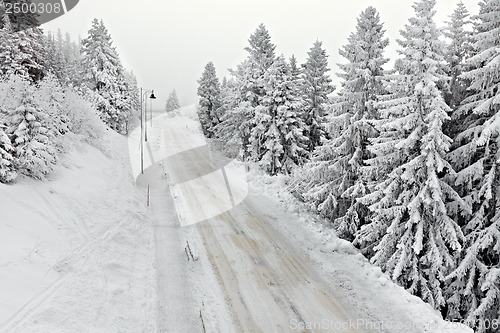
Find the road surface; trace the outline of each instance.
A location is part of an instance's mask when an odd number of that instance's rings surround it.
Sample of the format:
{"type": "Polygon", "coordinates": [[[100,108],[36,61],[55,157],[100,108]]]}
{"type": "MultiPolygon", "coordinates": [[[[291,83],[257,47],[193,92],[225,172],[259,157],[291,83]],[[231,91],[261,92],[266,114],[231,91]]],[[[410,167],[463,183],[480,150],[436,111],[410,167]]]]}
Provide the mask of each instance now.
{"type": "MultiPolygon", "coordinates": [[[[198,211],[198,216],[203,216],[203,210],[209,209],[208,217],[219,207],[220,214],[195,224],[203,244],[195,245],[199,252],[206,252],[206,256],[221,288],[227,307],[231,313],[234,328],[238,332],[308,332],[312,331],[333,332],[363,332],[351,326],[359,319],[353,316],[352,307],[347,301],[337,299],[334,289],[317,271],[305,252],[295,246],[273,226],[273,220],[278,219],[279,209],[276,216],[264,215],[255,204],[252,195],[226,212],[228,198],[223,198],[227,185],[224,181],[216,182],[206,175],[217,173],[224,163],[208,150],[197,145],[189,147],[191,132],[182,127],[166,124],[161,130],[161,137],[166,146],[178,143],[182,145],[184,150],[156,163],[145,171],[146,176],[151,182],[150,172],[157,173],[160,163],[173,184],[177,185],[177,196],[181,198],[184,214],[188,211],[198,211]]],[[[236,186],[247,186],[240,183],[231,183],[234,191],[236,186]]]]}

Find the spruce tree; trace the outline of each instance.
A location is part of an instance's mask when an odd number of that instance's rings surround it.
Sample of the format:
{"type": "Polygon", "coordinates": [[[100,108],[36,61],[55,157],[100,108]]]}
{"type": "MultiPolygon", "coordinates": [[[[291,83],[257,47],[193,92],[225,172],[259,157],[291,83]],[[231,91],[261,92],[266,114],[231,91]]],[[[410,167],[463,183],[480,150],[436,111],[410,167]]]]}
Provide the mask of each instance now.
{"type": "Polygon", "coordinates": [[[300,112],[301,102],[290,67],[286,62],[283,56],[276,59],[264,76],[264,83],[263,87],[266,92],[262,99],[261,104],[255,108],[255,126],[251,129],[250,145],[251,159],[260,163],[263,169],[272,175],[279,173],[289,174],[297,165],[302,165],[307,155],[307,139],[304,135],[305,127],[300,112]]]}
{"type": "Polygon", "coordinates": [[[205,67],[202,77],[199,79],[198,96],[200,96],[198,113],[200,121],[204,134],[209,138],[213,136],[214,128],[220,121],[220,117],[217,110],[220,108],[220,83],[216,74],[215,65],[210,61],[205,67]]]}
{"type": "Polygon", "coordinates": [[[169,96],[167,100],[165,108],[166,112],[168,112],[176,110],[180,108],[179,100],[178,99],[175,89],[169,94],[169,96]]]}
{"type": "MultiPolygon", "coordinates": [[[[435,0],[421,0],[413,5],[415,14],[401,32],[403,38],[399,41],[401,58],[396,61],[397,74],[388,86],[390,95],[380,103],[382,120],[375,123],[381,132],[369,148],[375,156],[369,163],[382,169],[382,182],[376,186],[375,191],[362,200],[375,215],[371,224],[367,225],[368,234],[376,235],[370,239],[375,251],[372,261],[379,266],[401,285],[438,309],[446,305],[442,288],[446,275],[454,266],[454,256],[462,249],[463,235],[458,225],[449,215],[447,203],[452,200],[460,202],[460,197],[445,180],[447,176],[453,176],[453,169],[444,158],[452,140],[442,132],[443,121],[447,120],[450,109],[445,102],[441,88],[448,79],[444,72],[445,45],[439,40],[440,34],[433,20],[435,0]]],[[[468,207],[462,202],[464,211],[468,207]]]]}
{"type": "Polygon", "coordinates": [[[3,75],[7,78],[11,75],[15,75],[35,83],[39,81],[44,77],[46,70],[44,60],[45,54],[44,37],[41,29],[37,28],[28,29],[28,30],[15,31],[11,21],[12,17],[6,14],[2,15],[2,28],[0,32],[0,68],[3,75]]]}
{"type": "Polygon", "coordinates": [[[16,50],[13,43],[12,36],[13,32],[10,24],[10,20],[8,15],[4,14],[2,18],[3,25],[0,31],[0,73],[4,78],[11,73],[11,69],[14,65],[14,59],[16,50]]]}
{"type": "Polygon", "coordinates": [[[112,39],[102,21],[94,19],[88,37],[82,41],[82,56],[83,84],[84,89],[90,94],[91,101],[97,110],[100,117],[109,127],[120,133],[125,134],[127,131],[127,126],[130,113],[130,105],[127,94],[128,88],[123,69],[117,52],[112,43],[112,39]]]}
{"type": "Polygon", "coordinates": [[[247,70],[243,79],[245,83],[246,91],[244,91],[245,98],[255,106],[260,105],[261,98],[266,94],[264,86],[264,76],[267,71],[275,61],[275,46],[272,44],[270,34],[264,25],[261,23],[254,33],[250,37],[248,41],[250,45],[244,49],[248,52],[247,62],[249,66],[245,67],[247,70]]]}
{"type": "Polygon", "coordinates": [[[221,118],[221,122],[214,128],[215,136],[223,145],[224,153],[231,157],[235,158],[242,150],[242,146],[243,138],[247,136],[251,129],[246,126],[250,117],[254,118],[254,109],[249,102],[242,99],[240,82],[233,77],[228,80],[221,90],[221,105],[220,110],[221,118]]]}
{"type": "Polygon", "coordinates": [[[270,34],[264,25],[260,24],[256,30],[249,38],[249,46],[244,49],[248,52],[247,59],[238,66],[237,70],[232,72],[233,75],[238,82],[239,88],[239,96],[236,98],[243,104],[236,109],[243,111],[243,114],[236,116],[242,120],[239,133],[242,135],[241,140],[243,159],[247,159],[250,155],[249,146],[258,144],[258,142],[250,142],[251,131],[255,125],[255,108],[262,105],[262,100],[267,93],[264,85],[265,79],[265,75],[276,59],[275,52],[275,46],[271,41],[270,34]]]}
{"type": "Polygon", "coordinates": [[[389,60],[383,57],[383,52],[388,43],[378,13],[373,7],[369,7],[359,16],[355,34],[351,34],[346,45],[340,50],[340,54],[349,62],[339,66],[343,72],[340,76],[343,80],[341,89],[333,107],[334,114],[328,118],[330,126],[330,138],[321,146],[317,147],[310,162],[305,165],[307,172],[303,172],[304,197],[308,204],[322,215],[332,219],[335,228],[341,237],[351,240],[361,225],[365,224],[369,210],[356,199],[367,194],[368,180],[361,172],[366,165],[366,160],[371,156],[367,148],[370,139],[378,134],[369,121],[379,118],[376,106],[378,96],[384,93],[382,79],[386,73],[382,67],[389,60]]]}
{"type": "Polygon", "coordinates": [[[445,96],[448,104],[454,111],[466,96],[467,82],[462,78],[460,76],[465,69],[465,60],[469,55],[471,51],[470,38],[470,32],[465,29],[469,23],[469,14],[463,2],[459,2],[456,8],[451,16],[451,20],[447,24],[444,34],[450,40],[445,57],[447,64],[447,74],[451,77],[450,86],[450,90],[445,96]]]}
{"type": "MultiPolygon", "coordinates": [[[[57,138],[62,136],[70,131],[70,121],[67,115],[67,111],[63,109],[63,102],[65,97],[64,95],[63,88],[56,76],[52,74],[48,74],[39,84],[34,93],[34,97],[38,105],[44,110],[47,115],[46,122],[41,124],[57,138]]],[[[58,142],[60,150],[63,143],[58,142]]]]}
{"type": "Polygon", "coordinates": [[[35,28],[39,26],[39,14],[37,11],[33,12],[32,10],[22,10],[28,8],[29,9],[33,2],[32,0],[2,0],[2,3],[0,7],[0,16],[3,16],[5,14],[9,15],[9,20],[11,24],[13,32],[18,32],[35,28]],[[6,8],[5,4],[11,4],[13,9],[10,13],[6,13],[6,8]],[[19,6],[19,11],[13,8],[14,5],[19,6]]]}
{"type": "Polygon", "coordinates": [[[18,168],[19,172],[29,177],[39,179],[43,179],[52,171],[57,159],[57,154],[53,142],[54,134],[42,124],[47,124],[48,114],[33,100],[34,92],[34,88],[25,82],[22,86],[21,99],[18,104],[13,109],[9,111],[7,122],[10,126],[7,130],[7,134],[10,138],[18,160],[18,168]]]}
{"type": "Polygon", "coordinates": [[[125,71],[125,74],[128,90],[127,94],[130,101],[131,112],[132,111],[138,117],[140,117],[140,107],[141,109],[140,100],[140,91],[138,85],[137,79],[135,75],[132,71],[125,71]]]}
{"type": "Polygon", "coordinates": [[[308,58],[303,66],[303,70],[304,86],[303,84],[304,94],[303,99],[305,100],[304,111],[304,119],[308,129],[307,136],[309,139],[308,149],[311,153],[317,146],[321,145],[322,141],[325,137],[324,120],[326,106],[328,103],[328,95],[334,91],[334,87],[331,84],[331,80],[327,73],[329,72],[326,52],[322,47],[321,41],[316,41],[308,53],[308,58]]]}
{"type": "Polygon", "coordinates": [[[8,183],[13,181],[17,176],[15,164],[15,151],[9,138],[5,132],[4,128],[0,124],[0,183],[8,183]]]}
{"type": "Polygon", "coordinates": [[[45,38],[45,47],[47,58],[46,65],[47,71],[56,76],[60,82],[66,82],[67,75],[66,70],[67,66],[62,51],[57,44],[54,37],[52,33],[49,32],[45,38]]]}
{"type": "Polygon", "coordinates": [[[455,184],[472,207],[472,214],[463,216],[456,214],[456,219],[463,223],[467,249],[460,258],[459,265],[449,277],[452,281],[449,292],[450,318],[466,318],[468,324],[478,332],[497,332],[491,326],[487,327],[484,323],[490,323],[499,318],[500,312],[500,234],[500,168],[499,164],[500,156],[499,146],[500,130],[500,72],[498,64],[500,53],[498,46],[500,42],[500,0],[485,0],[480,2],[480,13],[475,18],[472,38],[473,46],[473,55],[464,62],[470,69],[463,73],[461,78],[471,83],[468,88],[470,96],[465,99],[454,115],[456,121],[464,124],[463,131],[458,134],[455,140],[455,148],[448,156],[459,172],[455,184]]]}

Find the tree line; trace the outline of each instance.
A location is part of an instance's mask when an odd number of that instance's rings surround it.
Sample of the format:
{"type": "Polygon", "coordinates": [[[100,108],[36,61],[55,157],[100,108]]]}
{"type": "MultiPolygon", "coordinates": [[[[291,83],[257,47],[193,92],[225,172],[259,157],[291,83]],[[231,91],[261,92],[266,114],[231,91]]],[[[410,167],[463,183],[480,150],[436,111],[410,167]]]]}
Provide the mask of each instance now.
{"type": "Polygon", "coordinates": [[[292,190],[311,210],[328,219],[339,236],[352,242],[397,283],[441,311],[446,319],[465,322],[477,332],[495,332],[494,322],[500,318],[500,111],[500,0],[481,0],[477,15],[470,16],[462,2],[458,3],[444,30],[438,28],[434,20],[435,0],[419,0],[413,4],[414,14],[400,32],[398,56],[390,70],[384,52],[389,42],[377,10],[370,6],[359,15],[356,28],[340,51],[346,63],[339,64],[341,85],[335,95],[328,72],[327,54],[318,40],[309,50],[306,62],[299,66],[294,57],[275,56],[275,47],[265,26],[261,24],[248,40],[247,58],[230,72],[230,77],[219,82],[213,62],[207,64],[198,83],[199,106],[198,113],[203,131],[208,138],[222,142],[226,151],[238,154],[243,160],[255,162],[271,175],[286,174],[292,190]]]}
{"type": "Polygon", "coordinates": [[[16,26],[26,19],[26,14],[7,14],[4,7],[0,8],[0,182],[7,183],[14,181],[20,175],[41,179],[50,174],[57,162],[59,154],[66,150],[64,137],[72,134],[80,135],[85,140],[94,137],[102,125],[121,134],[127,134],[130,123],[140,107],[139,95],[135,76],[123,67],[111,37],[102,21],[94,19],[87,37],[77,43],[73,42],[68,33],[63,37],[61,32],[44,34],[41,28],[34,28],[23,30],[16,26]],[[94,121],[98,117],[101,121],[94,121]]]}

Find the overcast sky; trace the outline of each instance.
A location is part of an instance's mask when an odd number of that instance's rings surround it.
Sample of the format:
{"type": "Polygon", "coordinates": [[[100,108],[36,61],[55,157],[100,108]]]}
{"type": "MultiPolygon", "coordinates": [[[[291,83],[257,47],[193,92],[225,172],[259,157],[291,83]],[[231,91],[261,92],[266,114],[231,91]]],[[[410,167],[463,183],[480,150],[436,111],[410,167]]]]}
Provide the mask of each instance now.
{"type": "MultiPolygon", "coordinates": [[[[396,56],[398,32],[413,14],[412,1],[404,0],[349,0],[345,1],[325,0],[144,0],[137,1],[127,0],[112,1],[107,0],[80,0],[79,4],[67,14],[42,26],[45,30],[69,32],[74,39],[86,37],[93,18],[98,18],[103,20],[111,35],[125,67],[134,71],[142,87],[155,89],[158,99],[154,108],[162,108],[171,90],[176,89],[181,105],[197,103],[196,89],[206,62],[213,61],[220,79],[228,74],[227,69],[233,68],[247,56],[244,49],[248,44],[248,39],[260,23],[264,23],[269,31],[278,55],[284,54],[288,59],[293,53],[301,64],[305,61],[309,49],[317,38],[321,41],[328,54],[332,78],[338,83],[335,74],[338,70],[336,64],[345,61],[338,53],[339,48],[346,43],[348,35],[355,30],[357,16],[368,6],[374,6],[379,12],[390,42],[386,55],[393,60],[396,56]]],[[[437,0],[437,21],[440,27],[453,11],[459,0],[437,0]]],[[[463,0],[470,13],[475,15],[478,10],[478,0],[463,0]]]]}

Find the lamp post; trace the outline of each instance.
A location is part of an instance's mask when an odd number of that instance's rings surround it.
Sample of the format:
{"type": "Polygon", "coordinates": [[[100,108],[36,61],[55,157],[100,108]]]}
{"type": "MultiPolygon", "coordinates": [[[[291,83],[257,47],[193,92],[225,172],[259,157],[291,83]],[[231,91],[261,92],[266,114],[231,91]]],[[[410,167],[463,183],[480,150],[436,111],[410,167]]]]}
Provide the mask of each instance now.
{"type": "MultiPolygon", "coordinates": [[[[154,94],[154,90],[145,90],[142,94],[141,96],[144,103],[144,119],[145,141],[148,141],[147,136],[147,100],[145,96],[146,95],[150,93],[152,94],[148,97],[152,100],[152,99],[156,99],[156,97],[154,94]]],[[[142,113],[142,101],[141,103],[141,115],[142,113]]],[[[152,113],[151,111],[151,115],[152,117],[152,113]]],[[[142,88],[141,91],[142,93],[142,88]]]]}
{"type": "Polygon", "coordinates": [[[144,153],[144,141],[147,141],[147,120],[146,122],[147,115],[147,101],[146,96],[149,92],[150,93],[152,94],[148,97],[152,100],[157,98],[154,94],[154,90],[150,90],[141,88],[140,100],[141,106],[141,116],[140,114],[141,121],[140,119],[141,125],[141,173],[144,174],[144,163],[143,159],[144,153]],[[146,105],[143,113],[143,104],[146,104],[146,105]],[[143,142],[143,138],[144,136],[144,140],[143,142]]]}
{"type": "Polygon", "coordinates": [[[150,118],[151,124],[151,128],[152,126],[153,115],[152,112],[152,101],[157,98],[156,97],[154,94],[154,90],[152,90],[151,93],[150,98],[149,96],[150,102],[150,114],[151,120],[150,118]]]}

